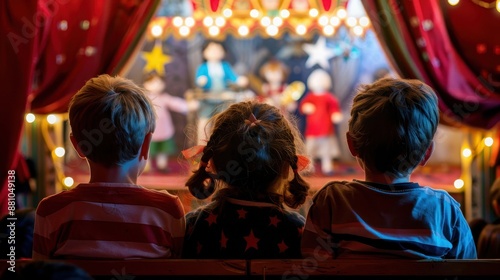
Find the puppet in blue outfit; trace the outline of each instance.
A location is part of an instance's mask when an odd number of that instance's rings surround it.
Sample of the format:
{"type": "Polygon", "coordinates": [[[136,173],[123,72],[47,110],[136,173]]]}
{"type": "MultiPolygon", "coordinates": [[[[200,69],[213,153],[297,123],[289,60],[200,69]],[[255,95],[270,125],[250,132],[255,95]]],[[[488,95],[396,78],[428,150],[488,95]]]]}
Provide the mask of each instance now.
{"type": "Polygon", "coordinates": [[[247,87],[248,79],[244,76],[238,76],[234,71],[229,63],[224,60],[226,54],[226,50],[222,42],[214,40],[206,40],[202,48],[202,54],[205,61],[197,68],[195,79],[196,86],[203,90],[203,96],[201,97],[198,115],[198,142],[202,141],[206,138],[205,127],[209,118],[219,111],[225,108],[228,102],[234,101],[235,95],[231,90],[232,86],[239,88],[247,87]]]}

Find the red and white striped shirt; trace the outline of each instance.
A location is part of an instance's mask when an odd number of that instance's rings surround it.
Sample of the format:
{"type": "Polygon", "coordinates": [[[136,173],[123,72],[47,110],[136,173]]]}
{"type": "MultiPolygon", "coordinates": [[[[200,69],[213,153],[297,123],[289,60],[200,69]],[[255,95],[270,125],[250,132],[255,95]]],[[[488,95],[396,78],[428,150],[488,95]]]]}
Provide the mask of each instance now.
{"type": "Polygon", "coordinates": [[[123,259],[146,258],[180,258],[185,229],[184,209],[178,197],[167,193],[148,189],[133,184],[111,183],[90,183],[79,185],[72,189],[45,198],[39,203],[36,212],[33,247],[33,259],[81,258],[123,259]]]}

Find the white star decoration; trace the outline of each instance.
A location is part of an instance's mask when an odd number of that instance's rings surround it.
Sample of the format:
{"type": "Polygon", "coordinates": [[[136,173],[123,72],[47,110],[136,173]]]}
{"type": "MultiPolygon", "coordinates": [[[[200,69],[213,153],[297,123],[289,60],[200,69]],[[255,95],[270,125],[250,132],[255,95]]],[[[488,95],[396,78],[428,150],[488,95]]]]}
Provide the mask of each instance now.
{"type": "Polygon", "coordinates": [[[337,55],[334,50],[326,46],[326,39],[323,37],[319,37],[315,44],[304,44],[303,47],[304,50],[309,56],[305,64],[306,68],[310,68],[318,63],[322,69],[329,69],[329,60],[337,55]]]}

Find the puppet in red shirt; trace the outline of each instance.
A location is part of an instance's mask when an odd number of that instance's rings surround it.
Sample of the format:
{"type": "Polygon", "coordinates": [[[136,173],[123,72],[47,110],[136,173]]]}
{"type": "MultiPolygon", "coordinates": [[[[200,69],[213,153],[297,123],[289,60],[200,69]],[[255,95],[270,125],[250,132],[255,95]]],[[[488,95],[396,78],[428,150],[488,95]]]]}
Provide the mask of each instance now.
{"type": "Polygon", "coordinates": [[[305,139],[307,154],[313,158],[321,159],[321,170],[324,175],[332,175],[333,171],[333,158],[338,157],[340,153],[339,146],[334,125],[340,122],[343,118],[338,100],[330,90],[331,86],[331,79],[327,72],[321,69],[316,69],[308,76],[307,85],[309,91],[299,104],[300,112],[306,116],[305,139]]]}

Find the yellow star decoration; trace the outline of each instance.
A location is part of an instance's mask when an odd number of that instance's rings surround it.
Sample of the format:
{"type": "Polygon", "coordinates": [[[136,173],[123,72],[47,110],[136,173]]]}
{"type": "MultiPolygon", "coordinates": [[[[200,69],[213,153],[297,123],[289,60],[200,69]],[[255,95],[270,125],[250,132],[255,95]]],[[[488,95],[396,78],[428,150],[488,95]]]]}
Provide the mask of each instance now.
{"type": "Polygon", "coordinates": [[[169,62],[171,61],[171,57],[163,53],[161,44],[155,44],[155,45],[151,51],[152,52],[142,52],[142,56],[143,58],[146,62],[144,69],[145,72],[149,72],[153,70],[155,70],[159,75],[163,75],[164,73],[164,65],[169,62]]]}

